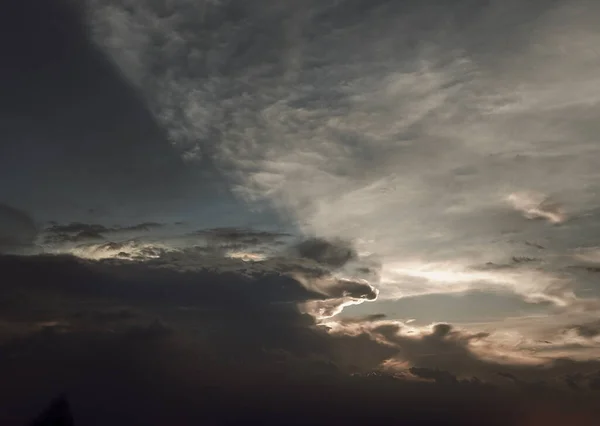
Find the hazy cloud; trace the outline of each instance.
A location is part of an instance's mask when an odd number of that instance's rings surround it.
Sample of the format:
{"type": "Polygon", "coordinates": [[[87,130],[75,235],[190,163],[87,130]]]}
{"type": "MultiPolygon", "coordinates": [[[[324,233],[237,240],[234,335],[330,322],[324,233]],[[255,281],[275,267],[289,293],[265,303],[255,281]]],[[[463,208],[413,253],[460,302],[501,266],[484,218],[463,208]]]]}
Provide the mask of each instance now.
{"type": "Polygon", "coordinates": [[[27,246],[32,244],[38,232],[37,226],[32,218],[24,212],[6,205],[0,204],[0,250],[5,249],[9,249],[21,246],[27,246]]]}

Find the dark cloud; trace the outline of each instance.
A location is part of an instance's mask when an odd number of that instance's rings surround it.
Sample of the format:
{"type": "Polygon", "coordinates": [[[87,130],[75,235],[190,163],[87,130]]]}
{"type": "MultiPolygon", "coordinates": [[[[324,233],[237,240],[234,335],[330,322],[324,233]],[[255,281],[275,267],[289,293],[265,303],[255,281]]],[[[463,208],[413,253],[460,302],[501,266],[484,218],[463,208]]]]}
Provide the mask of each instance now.
{"type": "Polygon", "coordinates": [[[53,244],[59,244],[65,242],[84,242],[88,241],[101,240],[105,239],[107,235],[114,235],[132,233],[146,233],[164,226],[163,224],[152,222],[145,222],[133,225],[125,226],[107,226],[99,224],[93,224],[74,222],[73,223],[62,225],[54,223],[44,231],[44,241],[53,244]]]}
{"type": "Polygon", "coordinates": [[[312,238],[304,241],[296,246],[297,251],[300,256],[331,267],[341,267],[350,261],[357,258],[357,254],[351,244],[342,240],[329,241],[318,238],[312,238]]]}
{"type": "Polygon", "coordinates": [[[600,335],[600,321],[596,321],[578,325],[571,326],[571,329],[575,330],[581,337],[592,338],[596,337],[600,335]]]}
{"type": "Polygon", "coordinates": [[[456,377],[458,381],[469,380],[474,377],[484,382],[502,385],[500,378],[509,379],[512,385],[524,390],[544,388],[548,392],[561,391],[565,388],[566,376],[578,373],[588,376],[600,370],[600,363],[594,361],[582,362],[566,359],[558,359],[550,361],[544,365],[532,366],[511,359],[494,350],[478,355],[471,344],[485,340],[491,336],[485,332],[474,333],[462,331],[448,324],[436,324],[430,332],[419,335],[406,334],[400,324],[385,322],[367,328],[367,332],[382,341],[397,347],[397,353],[392,359],[409,364],[429,374],[434,380],[438,375],[431,376],[430,371],[443,371],[438,376],[445,381],[452,381],[446,373],[456,377]]]}
{"type": "Polygon", "coordinates": [[[101,234],[97,232],[91,231],[82,231],[73,235],[61,233],[46,235],[44,238],[44,242],[52,244],[70,242],[81,242],[99,240],[103,240],[105,237],[101,234]]]}
{"type": "Polygon", "coordinates": [[[448,324],[438,324],[434,326],[431,336],[437,338],[444,338],[448,336],[452,330],[452,327],[448,324]]]}
{"type": "Polygon", "coordinates": [[[193,305],[208,305],[214,308],[220,306],[230,307],[240,304],[263,306],[274,300],[301,301],[313,297],[322,297],[306,290],[292,278],[280,277],[276,274],[260,273],[252,279],[233,272],[215,272],[201,265],[191,272],[179,271],[177,262],[165,261],[161,259],[144,263],[134,263],[111,260],[100,262],[87,261],[68,256],[47,256],[29,257],[1,257],[0,261],[6,281],[5,290],[51,290],[56,293],[79,297],[91,297],[106,298],[128,302],[193,305]]]}
{"type": "Polygon", "coordinates": [[[271,243],[280,238],[290,236],[290,234],[265,231],[260,231],[249,229],[227,227],[229,228],[217,228],[200,230],[193,234],[202,236],[221,242],[236,242],[248,244],[271,243]]]}
{"type": "MultiPolygon", "coordinates": [[[[449,2],[367,0],[122,2],[117,0],[7,0],[0,9],[0,46],[4,55],[0,76],[0,200],[63,223],[45,231],[52,243],[75,243],[92,258],[111,251],[112,258],[94,262],[67,256],[0,256],[0,425],[25,424],[55,396],[66,393],[76,424],[324,424],[464,425],[597,424],[596,404],[600,363],[560,359],[536,368],[504,355],[486,332],[472,332],[447,323],[416,329],[380,316],[319,322],[314,316],[332,316],[348,304],[375,300],[381,266],[360,258],[350,239],[372,240],[384,258],[432,260],[448,253],[461,258],[465,246],[485,263],[497,222],[542,229],[539,224],[495,214],[497,189],[520,184],[538,187],[542,195],[519,194],[514,207],[527,217],[563,224],[567,210],[544,195],[551,189],[565,195],[583,187],[596,166],[570,158],[591,148],[563,150],[555,136],[582,145],[561,106],[579,103],[578,87],[538,72],[521,82],[515,74],[550,68],[557,77],[570,70],[535,62],[564,42],[533,18],[553,21],[552,2],[500,2],[466,1],[448,8],[449,2]],[[223,170],[241,195],[262,198],[318,235],[345,236],[348,240],[310,238],[283,256],[253,263],[227,258],[222,251],[197,247],[171,250],[139,240],[112,241],[111,234],[155,230],[155,224],[114,227],[90,224],[74,213],[83,209],[101,224],[108,211],[141,220],[175,221],[170,215],[177,203],[197,228],[249,223],[250,207],[230,201],[232,190],[219,191],[223,170]],[[546,108],[562,117],[548,135],[541,131],[546,108]],[[504,148],[509,126],[522,136],[504,148]],[[533,53],[523,37],[541,46],[533,53]],[[556,175],[557,158],[567,171],[556,175]]],[[[286,235],[230,227],[196,233],[224,249],[280,243],[286,235]]],[[[508,265],[488,264],[489,268],[527,269],[535,258],[516,255],[508,265]]],[[[567,37],[586,44],[570,30],[570,13],[559,10],[567,37]]],[[[560,238],[574,224],[551,229],[560,238]]],[[[597,134],[578,123],[577,130],[597,134]]],[[[582,193],[566,199],[567,206],[582,193]]]]}
{"type": "Polygon", "coordinates": [[[508,379],[512,381],[516,381],[518,380],[514,374],[506,372],[500,372],[499,371],[498,376],[508,379]]]}
{"type": "Polygon", "coordinates": [[[67,317],[67,322],[70,318],[79,322],[88,322],[94,324],[102,324],[120,322],[136,319],[139,315],[136,311],[129,308],[111,308],[107,309],[93,310],[76,312],[71,315],[71,317],[67,317]]]}
{"type": "MultiPolygon", "coordinates": [[[[164,225],[156,222],[143,222],[138,224],[126,226],[107,226],[98,224],[88,223],[73,222],[65,225],[54,223],[49,227],[45,229],[42,235],[45,243],[60,246],[61,243],[85,243],[96,242],[110,238],[126,236],[129,234],[146,234],[154,230],[164,227],[164,225]]],[[[106,245],[97,247],[97,250],[110,249],[116,250],[116,245],[124,246],[129,242],[116,242],[108,241],[106,245]]],[[[129,241],[130,244],[135,241],[129,241]]]]}
{"type": "Polygon", "coordinates": [[[58,233],[63,234],[61,233],[76,234],[81,232],[102,233],[109,232],[111,229],[103,225],[97,224],[87,224],[75,222],[67,225],[61,225],[55,224],[50,227],[46,230],[47,232],[58,233]]]}
{"type": "MultiPolygon", "coordinates": [[[[267,424],[325,424],[344,422],[348,424],[374,424],[508,424],[525,409],[511,393],[483,385],[480,380],[463,376],[475,366],[499,367],[480,360],[468,349],[468,343],[487,336],[462,332],[447,324],[437,324],[428,335],[410,338],[399,335],[400,326],[379,316],[348,322],[348,326],[368,326],[364,331],[352,334],[332,333],[296,308],[296,303],[323,300],[321,294],[312,292],[291,277],[270,273],[247,275],[202,269],[183,269],[155,260],[146,262],[86,261],[68,256],[0,257],[4,298],[0,308],[0,320],[18,332],[0,339],[0,401],[1,424],[20,424],[40,413],[53,397],[66,392],[76,424],[100,423],[121,424],[164,424],[176,414],[179,424],[200,424],[211,421],[222,424],[257,421],[267,424]],[[404,376],[380,372],[382,363],[390,359],[406,359],[413,368],[404,376]],[[427,381],[411,381],[410,375],[427,381]]],[[[589,378],[584,389],[591,389],[589,378]]]]}
{"type": "Polygon", "coordinates": [[[63,234],[79,234],[83,232],[97,234],[125,232],[142,231],[146,232],[155,229],[160,228],[165,225],[154,222],[145,222],[128,226],[120,226],[110,227],[98,224],[90,224],[75,222],[65,225],[54,224],[45,231],[48,232],[63,234]]]}
{"type": "Polygon", "coordinates": [[[50,425],[61,426],[74,426],[73,418],[71,412],[70,406],[66,395],[62,395],[51,402],[50,406],[31,423],[31,426],[46,426],[50,425]]]}
{"type": "Polygon", "coordinates": [[[113,232],[118,232],[139,231],[149,231],[155,229],[163,227],[164,225],[159,223],[153,222],[144,222],[139,224],[114,228],[113,227],[113,232]]]}
{"type": "Polygon", "coordinates": [[[564,378],[566,384],[572,389],[580,392],[586,390],[590,390],[594,392],[600,391],[600,370],[590,373],[576,373],[566,374],[564,378]]]}
{"type": "Polygon", "coordinates": [[[542,260],[538,259],[524,256],[513,256],[512,258],[512,262],[516,264],[527,263],[535,262],[539,262],[542,260]]]}
{"type": "Polygon", "coordinates": [[[582,377],[583,376],[579,373],[576,373],[572,374],[567,374],[565,377],[565,382],[569,388],[576,391],[580,390],[580,386],[579,382],[581,381],[582,377]]]}
{"type": "Polygon", "coordinates": [[[369,424],[471,424],[475,411],[461,407],[461,401],[478,401],[479,422],[490,414],[489,424],[507,424],[507,415],[497,418],[508,403],[492,398],[493,394],[482,396],[468,391],[458,396],[452,396],[430,384],[412,384],[384,376],[346,375],[325,361],[298,359],[285,353],[263,353],[260,358],[228,353],[226,357],[181,333],[154,330],[149,327],[114,333],[79,333],[75,334],[41,333],[4,349],[12,356],[0,364],[3,377],[21,385],[10,393],[5,386],[0,386],[0,396],[4,402],[0,411],[3,420],[7,419],[8,408],[12,408],[13,420],[27,419],[27,412],[36,413],[42,410],[54,394],[64,393],[68,396],[75,424],[166,424],[175,416],[179,424],[237,424],[252,422],[264,424],[363,424],[370,418],[369,424]]]}
{"type": "Polygon", "coordinates": [[[38,232],[35,222],[27,213],[6,205],[0,203],[0,251],[4,248],[12,248],[20,246],[26,246],[32,244],[38,232]]]}
{"type": "MultiPolygon", "coordinates": [[[[29,383],[36,385],[34,392],[21,386],[12,393],[2,392],[3,400],[25,420],[27,412],[36,413],[42,410],[55,394],[66,393],[76,424],[93,423],[162,425],[176,414],[179,424],[235,424],[254,422],[265,424],[343,424],[471,425],[483,424],[511,426],[540,410],[546,411],[576,409],[580,413],[593,414],[591,407],[568,396],[559,401],[531,393],[507,393],[474,381],[456,381],[443,371],[412,369],[411,373],[428,380],[439,379],[434,383],[416,382],[383,374],[344,374],[334,365],[317,359],[304,361],[285,352],[263,352],[260,358],[223,356],[212,351],[189,335],[150,326],[113,333],[58,334],[43,332],[9,348],[10,361],[3,361],[0,369],[6,378],[29,377],[29,383]],[[25,395],[30,398],[16,406],[16,402],[25,395]]],[[[0,413],[6,413],[6,403],[0,413]]]]}
{"type": "Polygon", "coordinates": [[[433,369],[416,367],[412,367],[409,371],[416,376],[421,378],[434,380],[437,383],[445,385],[455,385],[459,383],[458,379],[453,375],[448,372],[437,369],[433,369]]]}
{"type": "Polygon", "coordinates": [[[546,248],[546,247],[541,245],[541,244],[533,242],[525,241],[525,245],[541,250],[545,250],[546,248]]]}
{"type": "Polygon", "coordinates": [[[347,323],[359,323],[374,322],[384,320],[388,317],[384,314],[371,314],[363,317],[347,318],[343,318],[340,322],[347,323]]]}

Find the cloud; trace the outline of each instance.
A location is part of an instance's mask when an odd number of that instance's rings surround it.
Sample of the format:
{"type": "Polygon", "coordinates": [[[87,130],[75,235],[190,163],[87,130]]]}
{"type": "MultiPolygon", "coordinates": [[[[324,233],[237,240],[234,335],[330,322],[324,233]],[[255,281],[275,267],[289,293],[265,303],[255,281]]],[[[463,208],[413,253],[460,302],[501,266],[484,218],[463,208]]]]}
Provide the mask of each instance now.
{"type": "Polygon", "coordinates": [[[375,300],[377,296],[377,290],[366,281],[354,281],[347,279],[340,279],[330,275],[318,277],[305,277],[297,273],[296,276],[299,282],[308,289],[322,294],[330,298],[348,297],[352,298],[370,300],[375,300]]]}
{"type": "Polygon", "coordinates": [[[331,318],[341,313],[346,307],[363,303],[366,299],[346,297],[344,298],[338,298],[322,300],[317,300],[301,303],[300,308],[303,312],[307,313],[320,320],[331,318]]]}
{"type": "MultiPolygon", "coordinates": [[[[382,319],[374,322],[336,321],[325,322],[333,334],[356,336],[367,335],[384,345],[395,349],[396,353],[381,365],[388,372],[405,371],[419,378],[436,381],[445,385],[467,385],[494,384],[503,388],[515,389],[515,386],[526,391],[542,387],[548,392],[562,392],[572,385],[573,377],[591,377],[600,370],[600,365],[595,358],[580,361],[573,359],[548,356],[542,351],[537,351],[521,343],[515,345],[497,338],[498,331],[478,331],[474,332],[443,323],[436,324],[431,327],[416,327],[396,321],[382,319]]],[[[593,389],[582,381],[582,387],[588,392],[593,389]]]]}
{"type": "Polygon", "coordinates": [[[302,257],[313,260],[331,267],[341,267],[350,261],[355,259],[358,257],[356,252],[349,243],[342,241],[334,241],[332,242],[317,238],[313,238],[304,241],[297,245],[296,249],[299,255],[302,257]]]}
{"type": "MultiPolygon", "coordinates": [[[[294,417],[297,424],[315,424],[315,419],[337,422],[345,418],[357,418],[363,415],[381,415],[387,418],[386,422],[434,421],[431,407],[445,408],[445,424],[461,424],[475,412],[455,408],[457,403],[477,398],[480,416],[495,415],[499,401],[492,402],[492,394],[481,397],[468,392],[452,398],[452,404],[447,401],[448,396],[429,384],[412,385],[393,379],[382,387],[385,382],[378,377],[358,376],[345,376],[325,363],[296,361],[284,353],[263,354],[257,361],[250,356],[237,357],[232,353],[207,353],[202,344],[178,333],[158,333],[145,328],[114,333],[60,334],[41,334],[6,349],[12,354],[19,353],[9,362],[3,362],[1,370],[6,378],[17,379],[25,370],[35,374],[27,383],[34,391],[28,391],[29,399],[19,405],[28,413],[12,419],[24,420],[43,409],[55,394],[64,392],[68,398],[75,424],[93,421],[108,421],[118,425],[133,421],[151,425],[163,423],[176,414],[181,424],[220,422],[261,421],[268,424],[278,424],[294,417]],[[70,354],[70,363],[60,354],[70,354]],[[235,396],[241,393],[245,396],[243,401],[235,396]],[[394,410],[389,404],[394,401],[394,410]]],[[[10,394],[2,392],[3,402],[2,414],[24,395],[15,390],[10,394]]]]}
{"type": "Polygon", "coordinates": [[[89,253],[94,252],[98,254],[105,251],[114,250],[118,247],[124,247],[118,253],[127,253],[126,245],[123,239],[129,236],[129,245],[137,245],[130,237],[148,237],[152,235],[152,231],[160,230],[166,225],[154,222],[143,222],[138,224],[126,226],[108,226],[90,223],[73,222],[63,225],[55,223],[41,232],[42,243],[51,250],[62,250],[68,247],[73,248],[73,243],[82,243],[74,247],[80,249],[78,254],[83,254],[86,248],[89,253]],[[99,244],[98,242],[108,239],[112,240],[105,243],[99,244]]]}
{"type": "Polygon", "coordinates": [[[46,232],[62,234],[66,233],[69,234],[78,234],[82,232],[87,232],[96,234],[124,232],[145,231],[149,231],[153,229],[160,228],[165,225],[154,222],[145,222],[133,225],[127,226],[108,227],[100,224],[91,224],[74,222],[69,224],[63,225],[55,224],[48,228],[46,232]]]}
{"type": "Polygon", "coordinates": [[[162,130],[143,101],[113,62],[92,42],[86,16],[88,4],[66,0],[46,0],[42,5],[30,0],[10,0],[2,5],[1,31],[0,39],[6,65],[0,72],[0,89],[5,95],[0,103],[2,118],[1,138],[5,141],[0,149],[0,199],[4,202],[22,207],[34,213],[39,220],[72,218],[99,204],[112,209],[133,211],[132,205],[145,202],[157,206],[156,198],[168,198],[180,193],[184,172],[181,160],[169,145],[162,130]],[[123,202],[120,207],[113,201],[118,198],[123,202]]]}
{"type": "Polygon", "coordinates": [[[67,426],[73,426],[74,422],[68,400],[65,395],[61,395],[53,400],[47,409],[34,420],[32,424],[34,426],[38,426],[46,424],[57,424],[67,426]]]}
{"type": "Polygon", "coordinates": [[[567,220],[567,216],[562,206],[546,197],[540,194],[521,192],[523,193],[515,193],[508,196],[508,201],[511,202],[514,208],[522,213],[527,219],[543,219],[553,224],[560,224],[567,220]]]}
{"type": "MultiPolygon", "coordinates": [[[[127,233],[106,233],[108,240],[100,243],[91,241],[77,243],[59,242],[44,248],[48,252],[73,254],[85,259],[103,259],[128,263],[145,262],[148,267],[166,269],[176,272],[231,273],[252,280],[263,277],[270,281],[280,276],[309,292],[311,297],[291,300],[282,294],[271,301],[276,304],[297,304],[301,311],[321,321],[330,320],[348,310],[339,321],[347,321],[349,316],[368,314],[370,309],[393,313],[392,319],[416,318],[421,325],[436,321],[487,321],[482,325],[473,324],[472,329],[488,328],[507,315],[523,315],[527,312],[552,314],[555,321],[532,328],[521,324],[501,326],[502,332],[492,339],[496,345],[504,332],[519,347],[539,352],[536,356],[525,355],[522,349],[514,350],[514,358],[543,363],[542,356],[553,357],[573,356],[577,359],[588,359],[594,356],[593,343],[581,344],[559,336],[558,332],[579,316],[584,321],[584,314],[577,314],[581,309],[594,310],[593,300],[573,297],[574,283],[569,268],[562,270],[547,263],[544,259],[516,255],[497,263],[489,262],[481,266],[423,265],[413,264],[380,266],[367,254],[358,255],[340,266],[333,266],[299,254],[295,237],[284,233],[243,228],[213,228],[190,233],[185,229],[165,227],[157,228],[162,234],[155,234],[153,230],[137,232],[133,240],[127,233]],[[397,301],[398,296],[405,298],[411,294],[398,295],[388,280],[391,268],[402,274],[404,290],[413,280],[416,295],[397,301]],[[554,344],[544,347],[534,341],[551,340],[554,344]],[[355,306],[377,301],[372,308],[355,306]],[[474,303],[481,307],[464,309],[474,303]],[[464,314],[455,315],[457,309],[464,314]]],[[[500,352],[510,357],[511,350],[506,345],[500,352]]],[[[332,242],[320,242],[329,250],[332,242]]],[[[106,226],[105,229],[120,229],[125,227],[106,226]]],[[[350,247],[348,243],[342,243],[343,249],[350,247]]],[[[499,357],[491,350],[492,358],[499,357]]]]}
{"type": "Polygon", "coordinates": [[[6,205],[0,204],[0,250],[31,245],[34,241],[38,231],[34,221],[27,213],[6,205]]]}
{"type": "Polygon", "coordinates": [[[572,326],[572,329],[576,331],[579,336],[586,338],[594,338],[600,335],[600,321],[596,321],[583,324],[572,326]]]}
{"type": "Polygon", "coordinates": [[[237,257],[250,260],[263,260],[270,257],[278,256],[295,239],[291,234],[284,232],[258,230],[242,227],[237,228],[233,227],[223,227],[221,228],[202,229],[189,234],[187,239],[197,247],[202,246],[208,251],[222,254],[229,257],[237,257]]]}
{"type": "Polygon", "coordinates": [[[569,387],[577,391],[589,390],[597,392],[600,391],[600,372],[592,372],[594,373],[585,374],[577,373],[569,374],[564,378],[569,387]]]}
{"type": "Polygon", "coordinates": [[[437,383],[447,385],[454,385],[459,383],[456,377],[446,371],[435,369],[422,368],[416,367],[412,367],[409,371],[416,376],[421,378],[434,380],[437,383]]]}
{"type": "Polygon", "coordinates": [[[301,273],[294,272],[292,275],[299,283],[309,290],[325,296],[325,300],[315,300],[306,302],[301,304],[301,309],[319,319],[325,319],[333,317],[341,313],[345,307],[362,303],[376,300],[378,295],[378,290],[365,280],[353,280],[342,278],[337,278],[335,275],[329,274],[318,276],[307,276],[301,273]]]}
{"type": "MultiPolygon", "coordinates": [[[[352,1],[290,3],[283,7],[270,0],[262,0],[255,10],[236,1],[191,3],[177,0],[168,7],[98,0],[90,3],[90,24],[95,40],[139,89],[173,146],[218,168],[251,208],[274,211],[303,234],[315,237],[302,243],[309,260],[348,268],[371,253],[382,266],[370,277],[343,271],[346,279],[364,278],[379,289],[379,299],[472,291],[512,291],[529,303],[572,306],[578,283],[553,263],[572,250],[594,241],[589,230],[598,220],[587,214],[595,208],[592,186],[597,169],[594,136],[597,127],[590,113],[597,95],[583,88],[596,86],[598,59],[580,48],[596,38],[596,31],[578,6],[556,3],[492,2],[488,4],[428,7],[380,2],[369,5],[352,1]],[[505,271],[474,271],[477,264],[509,264],[511,258],[524,268],[505,267],[505,271]],[[558,45],[574,46],[561,52],[558,45]],[[564,32],[553,31],[559,22],[564,32]],[[549,221],[562,227],[547,227],[549,221]]],[[[266,257],[241,246],[235,255],[246,259],[266,257]]],[[[329,302],[321,308],[329,313],[339,310],[329,302]]]]}
{"type": "Polygon", "coordinates": [[[226,270],[244,275],[252,279],[262,275],[282,274],[293,279],[307,290],[318,296],[312,301],[299,300],[305,311],[319,317],[336,315],[349,305],[376,300],[378,292],[374,285],[362,277],[375,278],[368,259],[359,259],[348,243],[305,240],[298,244],[293,236],[282,232],[253,230],[249,228],[211,228],[178,235],[168,232],[156,237],[148,226],[110,227],[94,224],[72,223],[67,225],[54,225],[46,230],[45,245],[41,252],[59,254],[71,254],[80,258],[94,260],[115,259],[156,264],[175,270],[214,270],[222,272],[226,270]],[[342,269],[351,259],[352,267],[342,269]],[[130,239],[132,229],[138,232],[130,239]]]}
{"type": "MultiPolygon", "coordinates": [[[[147,424],[160,424],[177,412],[185,425],[212,420],[250,421],[267,416],[274,422],[281,422],[302,407],[299,423],[313,423],[317,413],[331,421],[349,410],[358,415],[380,413],[395,422],[433,421],[432,407],[445,407],[448,424],[463,424],[475,411],[455,408],[481,401],[476,412],[503,425],[510,424],[507,417],[496,418],[496,410],[506,412],[513,391],[481,386],[487,374],[498,370],[511,372],[525,383],[546,377],[565,377],[578,371],[591,377],[581,382],[586,393],[597,365],[566,364],[554,372],[483,360],[474,347],[488,338],[488,334],[467,332],[447,324],[439,324],[412,337],[405,333],[410,328],[380,316],[343,322],[340,330],[332,323],[319,324],[312,316],[300,313],[295,304],[327,301],[320,292],[309,291],[295,279],[270,272],[247,274],[202,268],[182,268],[171,253],[164,264],[160,258],[144,262],[127,262],[120,260],[91,261],[65,256],[0,256],[5,304],[0,307],[0,318],[7,326],[0,335],[0,371],[6,379],[0,387],[0,418],[6,419],[11,407],[23,407],[21,421],[40,411],[56,395],[66,392],[76,422],[98,421],[108,412],[127,423],[135,420],[147,424]],[[275,412],[264,404],[274,399],[281,402],[275,412]],[[436,381],[432,383],[413,381],[414,377],[436,381]],[[252,404],[241,404],[239,394],[252,404]],[[17,391],[10,384],[21,383],[17,391]],[[161,390],[168,389],[170,398],[161,390]]],[[[362,288],[349,287],[354,297],[362,294],[362,288]]]]}
{"type": "MultiPolygon", "coordinates": [[[[23,401],[31,397],[44,406],[63,382],[74,390],[73,410],[88,423],[100,407],[130,423],[169,423],[175,415],[191,425],[216,420],[226,423],[347,423],[354,419],[390,418],[397,424],[442,423],[463,424],[476,415],[476,424],[510,424],[526,418],[536,391],[555,391],[564,405],[574,384],[585,394],[597,385],[597,343],[564,326],[592,324],[599,305],[592,280],[571,268],[576,250],[597,244],[597,146],[598,56],[583,47],[598,44],[592,2],[505,1],[426,4],[383,1],[197,1],[150,2],[89,0],[83,27],[80,14],[50,0],[41,5],[12,0],[1,16],[6,67],[1,70],[4,144],[0,148],[0,198],[49,219],[84,225],[54,230],[54,238],[35,250],[76,256],[1,257],[3,292],[0,314],[2,396],[11,412],[38,411],[23,401]],[[536,318],[520,316],[475,324],[467,317],[462,324],[435,323],[423,312],[424,324],[402,323],[381,317],[350,321],[336,316],[345,307],[379,299],[387,302],[408,296],[457,295],[467,292],[510,292],[541,310],[536,318]],[[184,236],[166,228],[118,230],[107,223],[174,222],[176,210],[192,220],[184,236]],[[511,405],[511,392],[480,395],[477,379],[524,392],[524,404],[511,405]],[[100,219],[78,216],[99,204],[109,213],[100,219]],[[286,223],[294,236],[274,236],[277,222],[286,223]]],[[[554,404],[539,403],[552,417],[554,404]]]]}

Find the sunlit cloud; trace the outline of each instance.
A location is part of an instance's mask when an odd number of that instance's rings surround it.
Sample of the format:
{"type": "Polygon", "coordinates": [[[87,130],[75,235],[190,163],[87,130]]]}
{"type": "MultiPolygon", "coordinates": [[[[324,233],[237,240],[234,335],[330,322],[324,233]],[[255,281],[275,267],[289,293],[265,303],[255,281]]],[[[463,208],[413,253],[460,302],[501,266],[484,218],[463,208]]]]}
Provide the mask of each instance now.
{"type": "Polygon", "coordinates": [[[342,312],[346,307],[354,305],[359,305],[367,301],[367,299],[346,297],[347,298],[332,299],[311,301],[299,304],[299,308],[302,313],[309,314],[320,321],[327,320],[334,317],[342,312]]]}
{"type": "Polygon", "coordinates": [[[141,243],[134,241],[128,241],[121,243],[85,244],[69,247],[57,247],[47,250],[48,253],[59,254],[68,254],[85,259],[95,260],[110,259],[121,259],[125,260],[129,259],[142,260],[158,259],[163,253],[175,250],[171,247],[162,243],[141,243]]]}
{"type": "Polygon", "coordinates": [[[527,219],[544,219],[553,224],[559,224],[563,222],[568,218],[562,207],[556,203],[548,200],[548,198],[540,194],[522,192],[508,195],[508,200],[516,210],[520,211],[527,219]]]}
{"type": "Polygon", "coordinates": [[[231,258],[234,259],[240,259],[244,261],[250,262],[263,261],[267,259],[267,255],[263,254],[247,252],[233,251],[227,253],[226,256],[231,258]]]}
{"type": "Polygon", "coordinates": [[[593,248],[577,249],[573,255],[576,260],[587,263],[593,264],[600,263],[600,248],[594,247],[593,248]]]}
{"type": "Polygon", "coordinates": [[[570,303],[574,298],[569,280],[540,269],[527,267],[523,268],[508,267],[489,270],[478,270],[468,265],[450,262],[440,263],[413,262],[384,263],[381,275],[381,298],[394,298],[418,295],[441,293],[457,293],[477,289],[510,291],[520,295],[532,303],[548,301],[560,306],[564,306],[570,303]]]}

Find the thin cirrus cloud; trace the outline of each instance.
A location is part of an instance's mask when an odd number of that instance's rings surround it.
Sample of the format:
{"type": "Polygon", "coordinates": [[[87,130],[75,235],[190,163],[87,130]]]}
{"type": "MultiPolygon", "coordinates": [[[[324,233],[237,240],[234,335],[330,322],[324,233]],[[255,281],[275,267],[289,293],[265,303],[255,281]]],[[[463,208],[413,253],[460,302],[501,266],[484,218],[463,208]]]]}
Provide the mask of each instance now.
{"type": "MultiPolygon", "coordinates": [[[[580,99],[565,81],[577,65],[582,65],[581,78],[589,84],[595,59],[582,49],[558,49],[552,29],[563,18],[561,42],[583,47],[593,35],[593,28],[577,25],[586,18],[575,5],[506,7],[519,11],[536,32],[521,32],[516,19],[511,49],[499,50],[494,60],[484,53],[486,44],[495,49],[505,34],[481,29],[501,7],[475,8],[471,12],[481,19],[464,30],[467,34],[481,32],[481,47],[466,42],[452,22],[444,21],[443,31],[424,28],[418,33],[423,42],[404,47],[401,31],[417,31],[410,22],[445,18],[441,7],[407,10],[389,3],[378,4],[367,17],[359,22],[350,21],[345,2],[322,5],[299,17],[293,3],[285,8],[274,7],[259,17],[235,2],[198,4],[181,2],[164,11],[149,4],[128,9],[97,1],[93,15],[97,39],[140,87],[163,125],[173,133],[171,141],[185,151],[213,155],[220,168],[238,183],[238,193],[249,200],[265,199],[295,220],[305,231],[329,237],[359,238],[373,242],[372,251],[397,257],[418,249],[434,255],[441,251],[465,249],[494,256],[496,248],[488,243],[504,225],[525,228],[505,210],[506,197],[528,191],[560,198],[574,212],[590,208],[590,186],[580,184],[596,175],[593,155],[580,156],[581,149],[590,154],[595,148],[585,130],[595,125],[590,113],[571,121],[571,110],[591,103],[580,99]],[[298,57],[290,64],[275,54],[295,45],[298,57]],[[198,34],[211,31],[219,41],[207,46],[198,34]],[[193,16],[203,15],[205,24],[192,34],[193,16]],[[482,227],[475,236],[466,228],[474,219],[482,227]],[[297,25],[300,30],[285,32],[279,22],[297,25]],[[282,78],[283,71],[298,70],[296,79],[282,78]],[[530,66],[507,68],[516,58],[530,66]],[[242,22],[235,13],[248,13],[251,18],[242,22]],[[279,44],[272,39],[279,31],[284,36],[279,44]],[[374,25],[381,29],[377,36],[368,31],[374,25]],[[541,118],[539,104],[550,110],[541,118]],[[362,61],[355,51],[369,51],[362,61]],[[152,67],[154,60],[172,66],[152,67]],[[547,63],[558,63],[550,73],[547,63]],[[238,54],[233,45],[247,52],[238,54]],[[569,173],[568,181],[559,177],[569,173]]],[[[520,204],[516,209],[562,223],[563,214],[520,204]]],[[[465,11],[458,6],[451,16],[459,22],[465,11]]]]}

